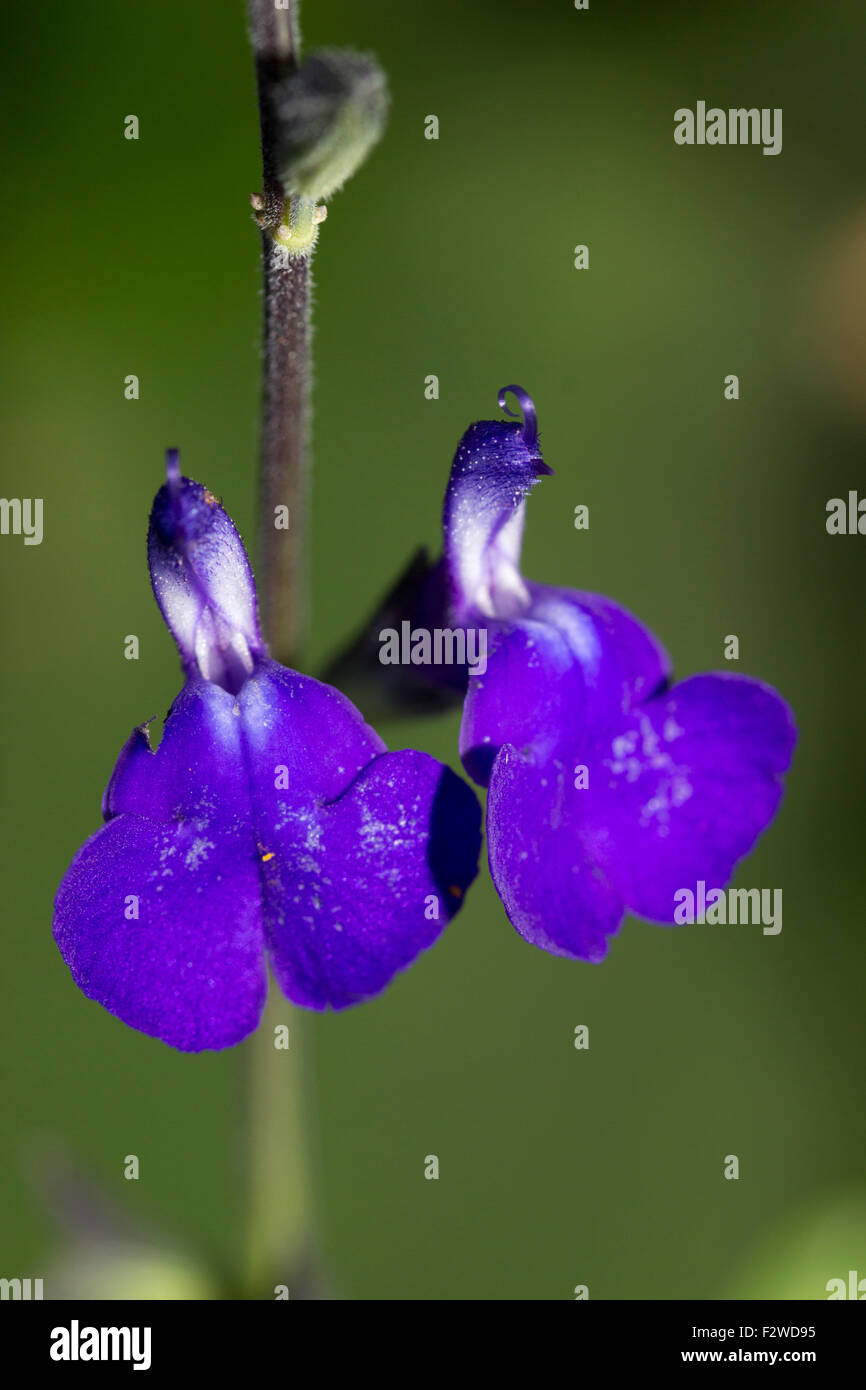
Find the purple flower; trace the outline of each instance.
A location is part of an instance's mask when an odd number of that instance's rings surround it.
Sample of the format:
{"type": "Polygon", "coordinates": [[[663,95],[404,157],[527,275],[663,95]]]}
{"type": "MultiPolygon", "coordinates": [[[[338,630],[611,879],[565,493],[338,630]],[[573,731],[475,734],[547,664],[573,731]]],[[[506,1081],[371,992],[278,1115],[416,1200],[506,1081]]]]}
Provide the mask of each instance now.
{"type": "Polygon", "coordinates": [[[339,691],[269,660],[258,626],[255,586],[243,545],[226,511],[202,485],[180,476],[176,453],[169,453],[166,483],[155,496],[147,547],[154,594],[181,653],[187,681],[170,709],[158,749],[152,750],[146,723],[135,730],[120,755],[103,799],[104,826],[78,851],[57,893],[53,935],[81,990],[131,1026],[185,1051],[230,1047],[255,1029],[265,1004],[268,959],[283,993],[300,1006],[341,1009],[375,995],[441,933],[477,873],[481,818],[474,792],[445,766],[419,751],[391,752],[339,691]]]}
{"type": "Polygon", "coordinates": [[[512,924],[527,940],[555,954],[591,961],[602,960],[626,910],[661,923],[673,923],[676,891],[698,884],[721,888],[771,820],[779,804],[796,736],[791,711],[773,689],[755,680],[727,673],[696,676],[670,686],[671,663],[661,645],[634,617],[606,597],[528,582],[521,573],[520,554],[526,499],[541,475],[551,473],[539,451],[533,402],[519,387],[507,387],[498,396],[501,408],[509,391],[521,401],[524,424],[485,420],[471,426],[458,445],[444,505],[444,555],[428,584],[421,609],[445,596],[440,621],[487,632],[487,668],[462,671],[467,686],[459,744],[463,764],[474,781],[488,786],[487,825],[489,861],[495,884],[512,924]]]}

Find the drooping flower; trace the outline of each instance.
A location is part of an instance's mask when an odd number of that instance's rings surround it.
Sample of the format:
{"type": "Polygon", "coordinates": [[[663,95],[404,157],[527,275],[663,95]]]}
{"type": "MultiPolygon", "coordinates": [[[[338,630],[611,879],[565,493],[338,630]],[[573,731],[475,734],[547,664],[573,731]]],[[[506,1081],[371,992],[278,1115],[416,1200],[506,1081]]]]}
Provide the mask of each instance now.
{"type": "Polygon", "coordinates": [[[446,767],[420,751],[390,752],[343,694],[271,661],[259,630],[255,586],[242,542],[227,512],[202,485],[180,475],[177,454],[169,452],[166,483],[155,496],[147,549],[154,594],[181,653],[186,680],[169,713],[158,748],[152,749],[146,723],[136,729],[122,751],[103,798],[104,825],[77,853],[57,893],[53,933],[80,989],[129,1025],[187,1052],[231,1046],[257,1027],[267,993],[267,959],[285,996],[304,1007],[340,1009],[375,995],[439,935],[477,873],[481,816],[473,791],[446,767]]]}
{"type": "MultiPolygon", "coordinates": [[[[777,811],[796,736],[791,711],[774,690],[757,680],[728,673],[695,676],[671,686],[671,664],[662,646],[631,614],[606,597],[530,582],[520,571],[520,553],[527,496],[541,476],[553,472],[540,457],[534,405],[522,388],[511,386],[498,396],[503,409],[508,391],[520,400],[524,422],[483,421],[470,426],[457,448],[444,504],[444,555],[429,577],[417,609],[428,616],[439,605],[439,622],[486,631],[486,670],[461,672],[466,691],[460,736],[460,754],[469,776],[489,789],[487,808],[488,857],[495,884],[512,924],[527,940],[553,953],[590,961],[602,960],[626,910],[660,923],[673,923],[678,892],[703,881],[707,892],[722,888],[777,811]]],[[[430,679],[453,682],[455,673],[429,670],[430,679]]]]}

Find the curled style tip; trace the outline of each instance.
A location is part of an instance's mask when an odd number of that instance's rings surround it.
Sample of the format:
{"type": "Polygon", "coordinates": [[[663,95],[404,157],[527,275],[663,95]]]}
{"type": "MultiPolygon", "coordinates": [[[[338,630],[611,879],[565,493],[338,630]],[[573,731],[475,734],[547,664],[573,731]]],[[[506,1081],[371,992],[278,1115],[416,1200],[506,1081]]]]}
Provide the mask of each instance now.
{"type": "Polygon", "coordinates": [[[502,388],[498,394],[498,406],[513,419],[519,418],[516,412],[509,409],[506,403],[507,394],[511,393],[518,401],[523,417],[522,436],[527,449],[531,451],[536,449],[538,444],[538,434],[536,412],[533,400],[525,390],[518,385],[513,384],[502,388]]]}
{"type": "Polygon", "coordinates": [[[166,480],[170,491],[175,492],[179,485],[181,476],[180,471],[180,456],[178,448],[168,448],[166,451],[166,480]]]}

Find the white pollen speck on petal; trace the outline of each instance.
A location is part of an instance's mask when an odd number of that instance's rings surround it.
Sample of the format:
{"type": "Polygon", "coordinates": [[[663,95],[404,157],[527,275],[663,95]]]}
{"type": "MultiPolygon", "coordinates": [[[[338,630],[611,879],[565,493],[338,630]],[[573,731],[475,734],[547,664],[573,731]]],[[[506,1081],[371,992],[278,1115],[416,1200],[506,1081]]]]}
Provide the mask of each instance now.
{"type": "Polygon", "coordinates": [[[682,777],[675,777],[673,780],[671,799],[673,805],[678,806],[684,804],[692,795],[693,789],[690,783],[682,777]]]}
{"type": "Polygon", "coordinates": [[[185,857],[185,867],[191,870],[198,868],[199,864],[207,859],[209,850],[216,847],[213,842],[202,837],[194,840],[185,857]]]}
{"type": "Polygon", "coordinates": [[[636,747],[637,741],[637,736],[636,732],[631,732],[614,738],[611,746],[615,759],[619,760],[623,760],[633,753],[636,747]]]}
{"type": "Polygon", "coordinates": [[[643,715],[640,720],[640,729],[642,737],[642,749],[644,756],[651,759],[657,755],[659,747],[659,737],[649,718],[643,715]]]}

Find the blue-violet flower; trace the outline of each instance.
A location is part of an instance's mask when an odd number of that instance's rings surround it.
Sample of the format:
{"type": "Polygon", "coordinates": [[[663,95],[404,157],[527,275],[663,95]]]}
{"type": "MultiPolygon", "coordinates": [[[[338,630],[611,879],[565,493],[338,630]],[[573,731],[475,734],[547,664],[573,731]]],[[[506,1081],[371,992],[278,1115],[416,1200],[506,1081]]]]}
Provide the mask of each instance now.
{"type": "Polygon", "coordinates": [[[474,792],[449,769],[420,751],[390,752],[339,691],[270,660],[259,629],[255,586],[243,545],[228,514],[204,486],[180,475],[176,451],[169,451],[167,479],[153,503],[147,545],[155,599],[180,650],[186,678],[154,752],[145,723],[135,730],[121,753],[103,798],[104,825],[78,851],[57,893],[54,927],[56,941],[81,990],[129,1025],[182,1050],[220,1049],[236,1043],[257,1027],[266,997],[268,957],[279,987],[291,1001],[311,1009],[342,1008],[375,995],[441,933],[477,872],[481,818],[474,792]]]}
{"type": "MultiPolygon", "coordinates": [[[[654,636],[624,609],[603,596],[530,582],[521,574],[520,556],[526,497],[542,475],[553,472],[541,459],[533,402],[520,387],[506,387],[498,398],[502,409],[509,391],[520,400],[524,422],[481,421],[468,428],[456,451],[444,506],[444,550],[418,605],[427,623],[438,604],[439,622],[486,631],[486,669],[461,673],[466,690],[460,736],[460,755],[470,777],[489,788],[486,820],[489,862],[497,891],[515,928],[529,941],[555,954],[594,962],[602,959],[627,910],[660,923],[673,923],[677,893],[703,881],[708,893],[721,888],[777,811],[796,736],[791,710],[772,688],[756,680],[730,673],[697,675],[671,686],[671,661],[654,636]]],[[[430,679],[453,682],[454,672],[430,672],[430,679]]]]}

